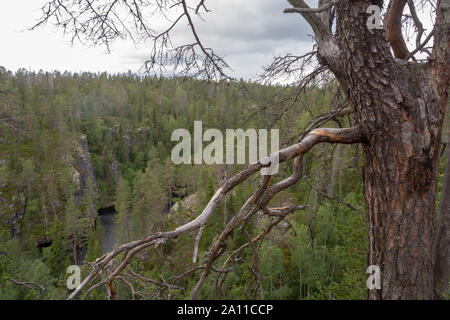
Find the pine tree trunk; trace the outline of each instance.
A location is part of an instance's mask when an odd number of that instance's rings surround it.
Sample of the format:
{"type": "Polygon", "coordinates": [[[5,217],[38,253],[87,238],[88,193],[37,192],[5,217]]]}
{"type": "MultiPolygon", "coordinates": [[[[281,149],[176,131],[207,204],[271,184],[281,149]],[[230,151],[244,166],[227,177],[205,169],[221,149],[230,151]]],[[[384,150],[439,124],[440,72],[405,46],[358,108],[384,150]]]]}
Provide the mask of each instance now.
{"type": "Polygon", "coordinates": [[[337,26],[340,59],[323,58],[323,62],[329,66],[343,86],[347,87],[347,94],[354,107],[355,120],[362,125],[368,142],[363,146],[364,158],[363,173],[369,244],[367,261],[369,265],[378,265],[381,270],[381,290],[369,290],[369,299],[432,299],[433,269],[433,246],[435,199],[437,187],[441,129],[446,100],[446,90],[437,89],[431,64],[413,64],[393,58],[383,30],[369,31],[366,25],[367,16],[365,12],[368,5],[375,1],[352,1],[339,4],[337,26]]]}
{"type": "MultiPolygon", "coordinates": [[[[433,265],[432,244],[434,228],[433,222],[437,181],[437,152],[432,150],[430,145],[416,140],[412,145],[415,150],[431,150],[429,154],[420,155],[405,153],[405,149],[412,147],[395,139],[385,139],[384,143],[380,143],[374,148],[368,146],[364,148],[365,159],[364,166],[364,187],[369,237],[368,265],[378,265],[381,269],[382,290],[369,290],[369,297],[373,299],[430,299],[432,295],[432,273],[433,265]]],[[[376,136],[371,139],[381,139],[376,136]]]]}
{"type": "Polygon", "coordinates": [[[73,252],[74,264],[77,265],[78,265],[77,252],[77,245],[75,237],[73,240],[73,252]]]}
{"type": "Polygon", "coordinates": [[[443,184],[443,188],[440,203],[439,213],[434,244],[434,270],[433,274],[434,278],[434,297],[438,299],[443,293],[447,293],[449,289],[450,273],[450,193],[450,145],[447,145],[448,150],[447,155],[447,161],[443,184]]]}

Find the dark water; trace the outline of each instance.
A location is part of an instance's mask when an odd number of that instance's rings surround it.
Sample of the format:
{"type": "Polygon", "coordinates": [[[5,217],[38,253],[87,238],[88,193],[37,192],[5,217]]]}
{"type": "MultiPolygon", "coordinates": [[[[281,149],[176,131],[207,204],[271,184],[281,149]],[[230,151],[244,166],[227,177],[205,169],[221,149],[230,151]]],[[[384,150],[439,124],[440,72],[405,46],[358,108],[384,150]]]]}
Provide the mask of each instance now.
{"type": "MultiPolygon", "coordinates": [[[[110,251],[113,249],[116,242],[116,234],[117,226],[114,222],[114,219],[116,212],[113,207],[112,209],[108,208],[107,210],[102,210],[101,214],[99,214],[99,220],[96,220],[101,223],[103,231],[102,236],[100,240],[100,244],[102,249],[102,254],[110,251]]],[[[77,253],[77,259],[79,264],[83,264],[85,262],[85,258],[88,248],[86,247],[78,248],[77,253]]]]}
{"type": "Polygon", "coordinates": [[[103,213],[99,216],[100,218],[100,222],[103,228],[103,233],[101,241],[102,253],[105,253],[113,249],[116,242],[116,234],[117,226],[114,222],[114,219],[116,212],[115,210],[110,210],[110,211],[103,213]]]}

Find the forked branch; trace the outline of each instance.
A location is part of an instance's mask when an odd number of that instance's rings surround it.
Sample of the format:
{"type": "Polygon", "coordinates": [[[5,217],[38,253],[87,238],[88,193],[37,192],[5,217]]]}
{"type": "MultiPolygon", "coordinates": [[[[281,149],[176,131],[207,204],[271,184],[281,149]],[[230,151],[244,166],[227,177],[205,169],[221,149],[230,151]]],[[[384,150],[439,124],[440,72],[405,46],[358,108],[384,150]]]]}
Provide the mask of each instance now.
{"type": "MultiPolygon", "coordinates": [[[[276,219],[282,219],[291,212],[305,208],[304,206],[288,205],[281,208],[268,208],[267,205],[276,194],[297,182],[301,176],[301,158],[318,143],[338,143],[349,144],[366,142],[365,134],[359,125],[351,128],[341,129],[333,128],[315,129],[300,142],[277,152],[279,163],[294,159],[294,173],[288,178],[269,186],[271,176],[263,176],[259,187],[226,226],[209,252],[204,270],[193,294],[194,299],[204,280],[212,268],[212,263],[224,252],[220,252],[223,242],[232,230],[243,221],[248,221],[249,215],[255,214],[259,209],[277,216],[276,219]]],[[[111,260],[124,253],[121,262],[108,276],[105,280],[109,287],[109,291],[115,293],[113,282],[129,264],[133,256],[140,251],[153,245],[159,245],[170,239],[176,238],[188,232],[196,230],[205,225],[223,198],[235,187],[263,168],[271,166],[271,162],[266,159],[262,159],[251,165],[226,181],[222,185],[211,199],[201,214],[189,222],[171,231],[158,232],[141,239],[124,244],[99,258],[93,264],[93,269],[83,281],[67,299],[72,299],[95,278],[98,273],[110,264],[111,260]]]]}

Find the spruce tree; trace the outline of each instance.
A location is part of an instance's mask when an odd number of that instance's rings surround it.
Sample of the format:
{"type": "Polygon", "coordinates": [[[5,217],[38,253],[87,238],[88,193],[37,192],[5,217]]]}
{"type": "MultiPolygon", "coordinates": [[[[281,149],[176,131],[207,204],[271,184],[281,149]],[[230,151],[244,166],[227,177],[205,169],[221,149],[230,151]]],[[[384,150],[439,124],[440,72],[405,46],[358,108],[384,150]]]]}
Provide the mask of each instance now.
{"type": "Polygon", "coordinates": [[[114,220],[118,227],[117,236],[117,243],[120,244],[125,242],[130,241],[130,213],[131,208],[130,199],[130,188],[128,183],[126,179],[120,176],[117,189],[115,207],[117,212],[114,220]]]}
{"type": "Polygon", "coordinates": [[[64,228],[66,238],[69,242],[72,249],[73,257],[74,264],[78,265],[78,258],[77,248],[81,245],[81,241],[86,232],[86,226],[87,222],[85,217],[81,216],[79,208],[76,205],[75,196],[71,195],[66,205],[65,210],[65,230],[64,228]]]}

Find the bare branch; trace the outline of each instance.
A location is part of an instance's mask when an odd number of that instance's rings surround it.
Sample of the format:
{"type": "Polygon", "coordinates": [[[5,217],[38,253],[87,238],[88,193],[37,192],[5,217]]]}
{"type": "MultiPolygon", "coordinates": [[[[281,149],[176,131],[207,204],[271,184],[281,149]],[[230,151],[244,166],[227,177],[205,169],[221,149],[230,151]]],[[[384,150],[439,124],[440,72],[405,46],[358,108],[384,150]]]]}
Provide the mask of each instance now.
{"type": "Polygon", "coordinates": [[[198,249],[202,235],[202,234],[204,230],[205,225],[202,225],[200,228],[196,237],[193,254],[193,263],[196,263],[197,259],[198,251],[198,249]]]}
{"type": "Polygon", "coordinates": [[[307,133],[316,128],[319,127],[325,123],[338,117],[350,114],[352,112],[352,108],[351,107],[347,107],[347,103],[343,103],[342,106],[325,113],[320,115],[313,119],[306,129],[300,134],[298,140],[297,138],[297,142],[298,142],[305,137],[307,133]]]}
{"type": "Polygon", "coordinates": [[[200,40],[196,30],[192,21],[191,15],[189,13],[185,0],[181,0],[183,7],[184,12],[187,18],[193,35],[194,35],[196,42],[201,49],[201,50],[205,55],[207,59],[223,77],[227,78],[223,71],[223,67],[228,67],[228,65],[220,58],[214,55],[213,50],[209,48],[205,48],[200,40]]]}
{"type": "Polygon", "coordinates": [[[252,270],[257,278],[258,282],[258,286],[260,295],[260,299],[262,300],[264,299],[263,288],[262,277],[261,273],[259,269],[259,258],[258,251],[251,238],[249,234],[246,230],[242,230],[247,239],[249,243],[253,253],[254,259],[253,266],[252,270]]]}
{"type": "MultiPolygon", "coordinates": [[[[96,260],[93,269],[80,285],[68,298],[70,300],[77,296],[86,285],[119,254],[124,253],[121,263],[106,279],[111,292],[114,293],[113,281],[123,271],[130,262],[131,258],[138,252],[152,245],[157,245],[186,233],[197,229],[206,224],[212,214],[222,199],[236,186],[261,169],[271,165],[270,161],[263,159],[249,166],[239,173],[225,181],[208,203],[202,213],[193,220],[171,231],[159,232],[138,240],[124,244],[96,260]]],[[[217,258],[222,242],[228,235],[246,215],[249,210],[254,210],[256,204],[264,206],[269,202],[276,193],[290,186],[297,181],[301,175],[294,170],[293,176],[277,183],[269,188],[270,176],[263,176],[260,186],[237,214],[233,217],[209,252],[209,258],[206,264],[205,269],[193,293],[198,293],[202,283],[211,270],[213,261],[217,258]]],[[[365,135],[360,127],[356,126],[348,129],[315,129],[299,143],[278,151],[279,163],[299,157],[306,153],[315,145],[319,143],[341,143],[348,144],[365,142],[365,135]]],[[[285,214],[304,207],[298,206],[291,206],[285,214]]],[[[297,159],[293,166],[299,167],[297,159]]]]}
{"type": "MultiPolygon", "coordinates": [[[[318,14],[313,11],[318,9],[312,9],[307,5],[305,1],[301,0],[287,0],[296,10],[292,11],[288,11],[291,9],[285,9],[284,13],[295,12],[301,14],[310,25],[314,32],[315,36],[319,49],[319,55],[326,57],[330,57],[335,58],[339,56],[339,49],[332,34],[328,24],[328,22],[326,25],[318,14]]],[[[323,10],[323,11],[332,7],[332,5],[323,10]]],[[[333,1],[334,5],[339,2],[334,3],[333,1]]]]}
{"type": "Polygon", "coordinates": [[[295,13],[293,12],[302,13],[319,13],[327,10],[339,3],[342,0],[336,0],[334,1],[328,2],[328,3],[318,8],[300,7],[288,8],[284,10],[284,13],[295,13]]]}
{"type": "Polygon", "coordinates": [[[116,278],[119,279],[127,285],[130,289],[131,295],[131,299],[134,300],[135,300],[135,290],[132,284],[124,278],[119,276],[119,277],[116,278]]]}
{"type": "MultiPolygon", "coordinates": [[[[318,76],[323,75],[323,79],[327,77],[325,73],[328,69],[325,67],[318,67],[312,71],[308,74],[300,77],[301,79],[290,92],[288,96],[272,104],[264,105],[250,115],[247,120],[250,119],[259,113],[265,111],[269,108],[273,108],[278,110],[282,108],[274,117],[269,127],[273,126],[293,107],[298,100],[300,94],[306,90],[312,82],[320,82],[321,78],[317,81],[318,76]]],[[[272,71],[268,69],[267,68],[267,73],[278,72],[273,69],[272,71]]],[[[267,77],[264,74],[260,77],[267,77]]],[[[299,69],[304,67],[303,66],[298,69],[300,71],[303,71],[299,69]]]]}
{"type": "Polygon", "coordinates": [[[135,43],[148,40],[153,41],[150,57],[144,64],[143,69],[148,72],[155,71],[162,73],[170,71],[179,76],[204,78],[209,79],[219,78],[232,79],[224,72],[230,66],[210,48],[205,47],[201,41],[193,22],[192,14],[200,16],[200,9],[208,13],[204,0],[199,2],[197,8],[192,8],[188,6],[185,0],[102,0],[95,3],[91,0],[53,0],[46,3],[41,9],[41,18],[29,29],[35,29],[51,22],[58,28],[62,29],[65,34],[71,34],[71,43],[78,41],[84,44],[104,45],[109,53],[112,43],[117,39],[130,39],[135,43]],[[171,40],[171,35],[174,30],[185,18],[188,22],[195,42],[174,46],[171,40]],[[160,32],[161,21],[153,21],[152,17],[156,13],[160,14],[170,25],[164,31],[160,32]],[[175,14],[175,20],[171,20],[175,14]]]}
{"type": "Polygon", "coordinates": [[[287,54],[283,56],[276,56],[273,61],[270,65],[264,67],[263,73],[259,77],[259,81],[263,82],[274,81],[280,79],[287,80],[291,78],[301,78],[301,77],[306,69],[311,68],[311,64],[313,59],[318,52],[314,50],[315,51],[308,52],[302,55],[296,56],[291,54],[287,54]]]}
{"type": "MultiPolygon", "coordinates": [[[[318,129],[314,130],[301,142],[295,146],[296,151],[294,157],[294,170],[293,175],[269,187],[270,176],[263,176],[258,188],[237,213],[224,228],[222,232],[208,253],[208,259],[206,263],[206,267],[196,285],[192,294],[192,299],[196,299],[200,289],[209,273],[212,266],[213,262],[223,254],[222,245],[233,230],[247,217],[255,213],[260,209],[283,217],[296,210],[302,209],[306,206],[300,206],[290,205],[272,210],[265,207],[276,194],[294,184],[301,178],[302,172],[302,161],[303,155],[309,151],[315,144],[322,142],[330,142],[347,143],[345,141],[349,141],[348,143],[353,143],[355,138],[360,142],[364,141],[363,135],[359,127],[347,129],[318,129]],[[359,137],[353,136],[355,129],[358,133],[359,137]]],[[[280,151],[280,162],[282,158],[280,151]]],[[[291,147],[284,149],[285,151],[291,147]]]]}
{"type": "Polygon", "coordinates": [[[427,44],[431,40],[434,35],[434,28],[430,33],[421,44],[420,44],[412,51],[411,52],[405,60],[409,60],[411,58],[417,53],[423,51],[423,50],[427,44]]]}
{"type": "Polygon", "coordinates": [[[409,9],[417,30],[416,41],[416,48],[418,48],[419,47],[421,42],[421,38],[424,32],[423,24],[421,22],[417,14],[414,2],[413,0],[407,0],[408,5],[409,9]]]}
{"type": "Polygon", "coordinates": [[[33,286],[37,287],[38,290],[39,288],[39,295],[42,295],[42,292],[47,290],[45,288],[45,287],[34,282],[27,281],[23,282],[12,279],[11,278],[12,283],[16,284],[17,285],[26,287],[26,288],[34,291],[35,290],[33,287],[33,286]]]}
{"type": "Polygon", "coordinates": [[[346,206],[351,210],[363,215],[365,214],[363,210],[360,209],[362,208],[357,208],[354,206],[348,203],[335,198],[328,195],[323,192],[317,188],[306,179],[305,180],[309,187],[313,189],[318,193],[329,200],[337,202],[346,206]]]}
{"type": "Polygon", "coordinates": [[[167,288],[175,289],[180,290],[184,290],[184,288],[170,284],[164,281],[163,282],[159,282],[149,278],[147,278],[139,274],[128,268],[127,271],[129,272],[125,275],[128,275],[137,278],[142,281],[151,283],[160,287],[167,288]]]}

